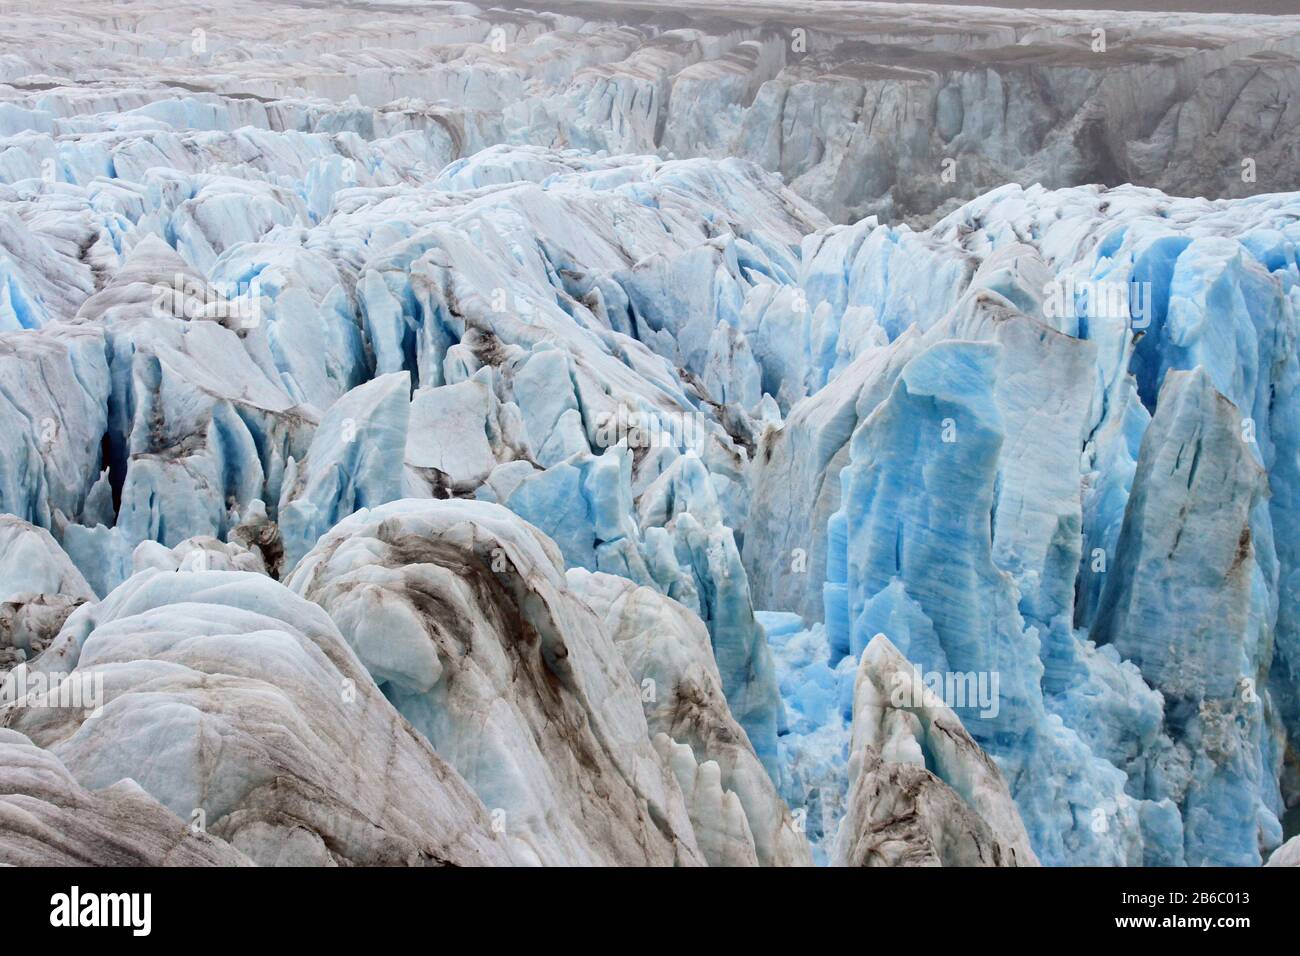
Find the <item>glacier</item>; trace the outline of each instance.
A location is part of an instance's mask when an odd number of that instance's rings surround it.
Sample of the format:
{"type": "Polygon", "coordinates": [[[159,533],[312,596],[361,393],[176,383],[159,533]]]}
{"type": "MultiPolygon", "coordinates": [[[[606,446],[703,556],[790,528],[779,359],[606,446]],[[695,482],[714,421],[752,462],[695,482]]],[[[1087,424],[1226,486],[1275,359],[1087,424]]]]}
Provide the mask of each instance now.
{"type": "Polygon", "coordinates": [[[20,44],[25,11],[0,33],[0,626],[0,862],[151,865],[1268,866],[1300,864],[1300,186],[1295,170],[1300,41],[1293,17],[1115,14],[1116,66],[1091,65],[1082,14],[989,10],[959,28],[949,7],[853,5],[862,16],[743,2],[727,22],[699,9],[634,25],[615,4],[555,15],[457,4],[313,9],[232,2],[220,20],[195,3],[166,16],[138,0],[134,27],[94,0],[75,0],[58,43],[20,44]],[[76,58],[107,38],[117,55],[93,84],[76,81],[76,58]],[[963,172],[949,184],[937,172],[950,152],[963,172]]]}

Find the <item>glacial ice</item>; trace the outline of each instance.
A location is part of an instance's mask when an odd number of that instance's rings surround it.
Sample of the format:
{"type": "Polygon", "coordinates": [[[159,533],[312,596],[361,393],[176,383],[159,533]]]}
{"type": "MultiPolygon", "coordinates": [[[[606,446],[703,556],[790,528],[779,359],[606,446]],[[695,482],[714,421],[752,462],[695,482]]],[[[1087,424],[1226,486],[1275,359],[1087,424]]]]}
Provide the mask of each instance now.
{"type": "Polygon", "coordinates": [[[97,792],[130,780],[171,814],[259,864],[500,863],[509,858],[481,802],[465,783],[386,702],[325,612],[266,576],[250,572],[145,570],[101,601],[76,611],[55,643],[30,666],[50,676],[50,696],[67,681],[102,682],[102,698],[94,708],[44,706],[39,693],[6,715],[8,726],[62,762],[80,786],[97,792]]]}
{"type": "Polygon", "coordinates": [[[657,750],[663,737],[671,741],[672,765],[684,792],[696,795],[688,801],[697,837],[711,865],[740,863],[735,844],[751,850],[758,865],[806,865],[811,861],[809,844],[797,827],[744,732],[730,712],[704,625],[688,609],[650,587],[638,586],[624,577],[573,568],[567,573],[569,584],[602,618],[641,692],[657,750]],[[735,801],[735,831],[749,834],[748,839],[731,838],[717,822],[722,801],[735,801]],[[700,794],[700,778],[708,782],[704,796],[700,794]],[[715,827],[723,830],[717,837],[708,834],[715,827]]]}
{"type": "Polygon", "coordinates": [[[1294,866],[1300,866],[1300,838],[1294,837],[1273,852],[1265,864],[1271,867],[1294,866]]]}
{"type": "Polygon", "coordinates": [[[391,4],[368,11],[387,47],[319,54],[331,31],[200,63],[209,85],[191,90],[195,64],[164,48],[154,81],[108,69],[95,87],[71,83],[63,55],[0,45],[0,559],[0,862],[196,863],[1260,865],[1293,862],[1300,770],[1300,198],[1283,174],[1294,146],[1297,45],[1284,20],[1253,20],[1249,37],[1189,16],[1123,16],[1122,35],[1178,51],[1105,74],[1078,63],[1076,15],[994,13],[965,32],[932,30],[949,12],[915,7],[911,34],[891,38],[873,14],[851,29],[880,62],[865,72],[829,27],[803,59],[743,16],[722,33],[518,13],[493,50],[493,14],[464,4],[423,22],[391,4]],[[934,677],[969,681],[976,698],[897,701],[893,691],[934,677]],[[1037,85],[976,55],[1036,46],[1048,64],[1037,85]],[[59,690],[103,680],[103,712],[55,706],[59,690]],[[1221,168],[1244,151],[1257,156],[1262,180],[1251,190],[1221,168]],[[950,149],[970,172],[948,190],[931,170],[950,149]],[[1133,118],[1104,112],[1111,97],[1129,97],[1133,118]]]}
{"type": "Polygon", "coordinates": [[[703,862],[678,785],[654,753],[637,689],[615,646],[591,609],[569,592],[555,544],[506,509],[492,503],[407,499],[360,511],[337,524],[299,563],[287,580],[288,587],[327,610],[392,705],[456,768],[504,826],[515,861],[538,864],[693,864],[703,862]]]}
{"type": "Polygon", "coordinates": [[[849,767],[851,782],[844,819],[839,828],[834,849],[837,865],[928,865],[1015,866],[1038,865],[1024,827],[999,770],[963,728],[957,716],[936,697],[911,692],[919,679],[913,667],[883,635],[877,635],[863,651],[855,683],[849,767]]]}
{"type": "Polygon", "coordinates": [[[226,843],[190,828],[189,824],[165,809],[129,778],[97,791],[84,788],[52,752],[34,745],[28,738],[14,730],[0,728],[0,808],[6,822],[0,842],[0,864],[14,866],[88,865],[107,866],[145,866],[250,865],[252,861],[226,843]]]}

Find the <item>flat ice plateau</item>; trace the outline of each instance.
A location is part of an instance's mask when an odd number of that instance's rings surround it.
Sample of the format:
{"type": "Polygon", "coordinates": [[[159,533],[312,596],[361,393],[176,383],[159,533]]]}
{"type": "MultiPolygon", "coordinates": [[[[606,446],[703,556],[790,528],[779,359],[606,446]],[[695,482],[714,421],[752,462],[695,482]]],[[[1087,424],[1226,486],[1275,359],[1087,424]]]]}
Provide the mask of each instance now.
{"type": "Polygon", "coordinates": [[[856,3],[689,2],[655,14],[610,0],[502,10],[457,3],[179,2],[7,3],[0,44],[0,864],[349,865],[1300,865],[1300,17],[1022,11],[856,3]]]}

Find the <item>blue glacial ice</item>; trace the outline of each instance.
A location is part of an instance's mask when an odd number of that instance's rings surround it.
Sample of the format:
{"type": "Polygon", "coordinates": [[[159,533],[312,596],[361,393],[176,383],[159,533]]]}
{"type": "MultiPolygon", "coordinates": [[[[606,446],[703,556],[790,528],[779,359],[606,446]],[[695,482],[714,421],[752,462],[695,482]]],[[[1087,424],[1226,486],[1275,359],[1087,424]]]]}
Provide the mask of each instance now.
{"type": "Polygon", "coordinates": [[[1,747],[49,764],[63,794],[109,819],[126,801],[147,807],[156,840],[201,809],[215,841],[192,852],[220,861],[739,864],[1015,863],[1129,865],[1262,864],[1290,835],[1281,822],[1300,795],[1300,193],[1210,202],[1137,187],[1001,187],[957,207],[923,231],[870,219],[837,226],[768,171],[740,158],[668,158],[522,145],[452,144],[445,131],[250,128],[183,96],[113,115],[118,136],[56,138],[34,114],[0,143],[0,564],[1,747]],[[51,683],[103,679],[107,707],[94,719],[19,706],[36,675],[51,683]],[[935,675],[991,694],[898,702],[892,692],[935,675]],[[883,841],[878,825],[887,807],[909,807],[917,826],[883,841]],[[382,784],[394,772],[420,782],[432,804],[382,784]],[[196,740],[230,740],[229,757],[210,765],[196,740]],[[292,728],[273,754],[257,748],[270,725],[292,728]],[[284,793],[271,784],[280,760],[297,776],[284,793]]]}

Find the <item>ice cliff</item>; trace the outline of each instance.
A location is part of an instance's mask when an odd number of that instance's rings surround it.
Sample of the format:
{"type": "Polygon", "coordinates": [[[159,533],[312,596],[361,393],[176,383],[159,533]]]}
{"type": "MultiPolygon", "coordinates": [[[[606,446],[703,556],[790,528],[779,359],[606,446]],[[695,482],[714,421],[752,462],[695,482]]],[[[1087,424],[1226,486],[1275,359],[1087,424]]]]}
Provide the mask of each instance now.
{"type": "Polygon", "coordinates": [[[134,21],[76,4],[61,40],[30,47],[0,36],[0,580],[0,863],[778,865],[1256,865],[1294,860],[1300,760],[1300,199],[1294,175],[1295,36],[1284,19],[1119,17],[1120,69],[1094,72],[1079,16],[990,12],[941,32],[942,8],[917,8],[886,38],[870,4],[847,38],[835,11],[741,5],[734,21],[654,20],[633,29],[599,3],[584,17],[446,6],[417,26],[405,10],[284,10],[283,37],[252,7],[239,27],[131,2],[134,21]],[[118,54],[94,85],[74,82],[74,59],[92,34],[118,54]],[[910,189],[951,152],[958,179],[910,189]],[[1243,181],[1238,155],[1251,155],[1260,176],[1243,181]]]}
{"type": "MultiPolygon", "coordinates": [[[[551,9],[543,2],[515,3],[508,10],[464,3],[308,5],[230,0],[226,3],[77,0],[55,11],[20,6],[7,19],[0,85],[0,132],[22,137],[0,160],[10,175],[90,179],[111,169],[131,178],[159,165],[189,172],[225,165],[231,152],[261,171],[261,185],[219,203],[224,214],[245,209],[252,232],[276,221],[274,194],[286,175],[303,180],[302,210],[319,219],[339,185],[391,185],[499,143],[690,158],[740,156],[774,172],[839,223],[871,215],[924,221],[1005,182],[1060,187],[1090,182],[1149,185],[1177,195],[1238,196],[1287,187],[1297,149],[1300,35],[1287,17],[950,8],[930,5],[753,0],[649,6],[582,0],[551,9]],[[95,65],[93,87],[70,82],[87,60],[95,65]],[[239,148],[248,127],[257,146],[239,148]],[[1248,158],[1254,180],[1241,179],[1248,158]]],[[[215,208],[177,224],[202,269],[219,251],[200,234],[215,208]]]]}

